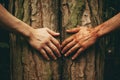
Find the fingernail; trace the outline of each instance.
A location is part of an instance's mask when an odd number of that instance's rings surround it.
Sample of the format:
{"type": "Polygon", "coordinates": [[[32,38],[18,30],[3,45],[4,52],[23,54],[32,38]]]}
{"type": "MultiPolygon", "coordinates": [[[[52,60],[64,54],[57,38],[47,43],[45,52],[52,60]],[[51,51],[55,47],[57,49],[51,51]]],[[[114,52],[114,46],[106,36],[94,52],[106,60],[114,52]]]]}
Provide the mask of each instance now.
{"type": "Polygon", "coordinates": [[[67,55],[68,54],[63,55],[66,57],[67,55]]]}
{"type": "Polygon", "coordinates": [[[57,60],[57,58],[54,58],[54,60],[57,60]]]}
{"type": "Polygon", "coordinates": [[[72,60],[74,60],[74,57],[72,57],[72,60]]]}
{"type": "Polygon", "coordinates": [[[60,35],[60,33],[55,33],[58,35],[60,35]]]}

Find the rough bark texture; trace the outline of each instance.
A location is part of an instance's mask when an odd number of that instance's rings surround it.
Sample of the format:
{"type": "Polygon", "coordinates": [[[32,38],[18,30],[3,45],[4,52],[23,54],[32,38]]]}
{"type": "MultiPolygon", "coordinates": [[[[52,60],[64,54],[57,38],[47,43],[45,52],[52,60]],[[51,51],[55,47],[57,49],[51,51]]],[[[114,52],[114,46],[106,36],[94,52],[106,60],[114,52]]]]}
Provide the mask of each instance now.
{"type": "MultiPolygon", "coordinates": [[[[19,35],[14,35],[12,34],[10,35],[11,39],[11,43],[12,43],[10,47],[11,47],[11,72],[12,72],[11,76],[11,80],[59,80],[60,75],[59,72],[59,63],[58,65],[59,60],[55,61],[47,61],[42,58],[40,54],[39,56],[40,53],[32,49],[23,38],[19,35]]],[[[11,7],[10,5],[11,10],[16,17],[22,20],[30,25],[35,28],[42,27],[47,27],[55,31],[57,31],[59,26],[58,25],[58,7],[59,1],[57,0],[51,1],[53,0],[13,0],[13,1],[11,0],[11,7]]]]}
{"type": "MultiPolygon", "coordinates": [[[[65,35],[65,30],[68,29],[75,27],[78,25],[89,27],[92,27],[96,25],[100,24],[101,20],[101,16],[102,10],[101,11],[102,5],[102,1],[99,2],[99,0],[62,0],[62,13],[63,13],[62,17],[62,21],[63,35],[63,39],[67,37],[68,37],[66,33],[65,35]]],[[[103,77],[104,57],[100,51],[101,51],[99,47],[99,51],[101,53],[96,52],[96,50],[98,47],[95,47],[95,45],[86,51],[82,53],[77,60],[73,61],[72,62],[71,58],[63,58],[64,62],[64,66],[63,71],[64,71],[62,75],[63,75],[63,80],[103,80],[103,77]]]]}
{"type": "MultiPolygon", "coordinates": [[[[40,53],[31,48],[23,38],[19,35],[10,34],[10,39],[11,45],[10,44],[11,52],[11,80],[103,80],[104,64],[104,57],[105,53],[114,53],[115,51],[114,44],[115,38],[107,37],[105,37],[101,39],[94,45],[81,54],[76,60],[72,61],[70,57],[65,58],[63,57],[60,59],[56,61],[50,60],[52,61],[47,61],[43,59],[41,55],[38,54],[40,53]],[[106,49],[106,46],[110,46],[108,47],[106,49]]],[[[11,13],[28,24],[35,28],[42,27],[47,27],[55,31],[59,31],[61,34],[60,38],[60,42],[71,35],[66,34],[65,30],[68,29],[76,27],[78,25],[89,27],[93,27],[101,23],[102,21],[102,16],[103,12],[102,8],[103,8],[102,0],[10,0],[10,6],[9,6],[11,13]]],[[[105,11],[108,12],[110,11],[105,11]]],[[[118,38],[117,41],[119,40],[118,38]]]]}

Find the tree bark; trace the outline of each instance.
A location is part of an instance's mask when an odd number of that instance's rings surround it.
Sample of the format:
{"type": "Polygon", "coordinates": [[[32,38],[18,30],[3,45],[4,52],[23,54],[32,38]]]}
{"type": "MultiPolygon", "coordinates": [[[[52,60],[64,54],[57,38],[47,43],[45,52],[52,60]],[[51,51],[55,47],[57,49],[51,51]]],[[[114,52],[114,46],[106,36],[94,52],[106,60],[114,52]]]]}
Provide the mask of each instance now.
{"type": "MultiPolygon", "coordinates": [[[[63,39],[69,36],[67,35],[69,34],[65,34],[65,30],[68,29],[76,27],[78,25],[88,27],[94,27],[96,25],[100,24],[102,21],[101,17],[102,11],[102,1],[96,0],[62,0],[62,12],[63,14],[62,19],[63,39]],[[64,36],[65,35],[67,36],[64,36]]],[[[73,61],[72,62],[71,57],[65,58],[63,58],[64,62],[64,66],[63,71],[64,71],[62,75],[63,75],[63,80],[103,80],[103,76],[104,62],[104,55],[101,54],[103,54],[101,48],[99,48],[99,52],[96,52],[97,47],[94,45],[86,51],[81,54],[77,60],[73,61]]]]}
{"type": "MultiPolygon", "coordinates": [[[[70,56],[66,58],[64,57],[61,58],[56,61],[50,60],[52,61],[47,61],[43,59],[39,52],[38,52],[31,48],[27,42],[26,42],[22,36],[14,34],[10,34],[10,42],[11,66],[11,80],[103,80],[104,68],[104,61],[106,50],[108,54],[110,52],[108,51],[116,52],[112,50],[114,50],[114,46],[111,47],[107,42],[113,42],[111,45],[114,44],[114,38],[112,40],[109,36],[101,38],[97,43],[82,53],[76,60],[72,61],[70,56]],[[110,46],[108,47],[106,49],[106,46],[110,46]]],[[[102,16],[104,12],[103,11],[103,0],[10,0],[10,3],[9,8],[10,12],[18,18],[35,28],[40,28],[47,27],[51,29],[52,30],[57,31],[61,33],[61,35],[58,40],[62,41],[66,38],[70,36],[70,35],[65,32],[66,29],[70,29],[75,27],[79,25],[86,27],[94,27],[99,24],[103,22],[103,20],[102,16]]]]}
{"type": "MultiPolygon", "coordinates": [[[[59,60],[55,61],[47,61],[41,57],[40,53],[32,49],[23,38],[19,35],[10,34],[11,40],[11,73],[11,80],[59,80],[60,75],[59,73],[60,71],[58,61],[59,63],[59,60]]],[[[28,24],[35,28],[39,28],[46,27],[50,28],[51,30],[58,31],[59,26],[58,23],[58,7],[59,1],[57,0],[51,1],[53,0],[11,0],[10,3],[11,3],[10,8],[12,9],[10,9],[15,16],[28,24]]]]}

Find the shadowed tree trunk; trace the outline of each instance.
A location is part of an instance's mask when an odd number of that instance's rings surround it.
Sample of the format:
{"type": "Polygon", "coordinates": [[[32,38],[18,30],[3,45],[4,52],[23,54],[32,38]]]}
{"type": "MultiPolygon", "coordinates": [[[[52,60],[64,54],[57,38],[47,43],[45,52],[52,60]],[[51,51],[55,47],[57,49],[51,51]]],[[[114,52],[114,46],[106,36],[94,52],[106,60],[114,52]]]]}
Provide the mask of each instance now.
{"type": "MultiPolygon", "coordinates": [[[[70,56],[66,58],[64,57],[55,61],[51,60],[52,61],[47,61],[43,58],[42,57],[39,52],[36,51],[32,48],[29,45],[24,39],[21,35],[10,34],[10,40],[11,46],[10,44],[11,64],[11,80],[103,80],[104,68],[104,56],[107,50],[109,54],[109,51],[112,49],[108,47],[106,49],[107,43],[108,45],[107,41],[110,41],[114,43],[109,37],[105,37],[101,39],[94,45],[81,54],[76,60],[72,61],[70,56]]],[[[102,23],[103,17],[102,19],[103,11],[103,1],[101,0],[10,0],[10,4],[9,9],[11,13],[21,20],[35,28],[39,28],[46,27],[50,28],[50,29],[61,33],[61,35],[59,38],[60,41],[62,41],[66,38],[70,36],[65,31],[66,29],[70,29],[75,27],[79,25],[87,27],[94,27],[99,24],[102,23]]],[[[113,46],[112,50],[115,47],[113,46]]]]}

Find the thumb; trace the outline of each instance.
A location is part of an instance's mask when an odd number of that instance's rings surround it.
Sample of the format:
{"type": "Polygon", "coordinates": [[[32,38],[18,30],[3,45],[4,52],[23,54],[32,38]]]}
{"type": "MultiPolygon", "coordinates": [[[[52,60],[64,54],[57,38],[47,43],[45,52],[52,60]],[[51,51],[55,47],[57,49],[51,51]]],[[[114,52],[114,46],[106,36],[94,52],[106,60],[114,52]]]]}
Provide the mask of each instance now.
{"type": "Polygon", "coordinates": [[[76,33],[80,31],[80,26],[79,28],[75,28],[68,30],[65,31],[68,33],[76,33]]]}
{"type": "Polygon", "coordinates": [[[59,36],[60,34],[51,30],[47,28],[47,32],[53,36],[59,36]]]}

